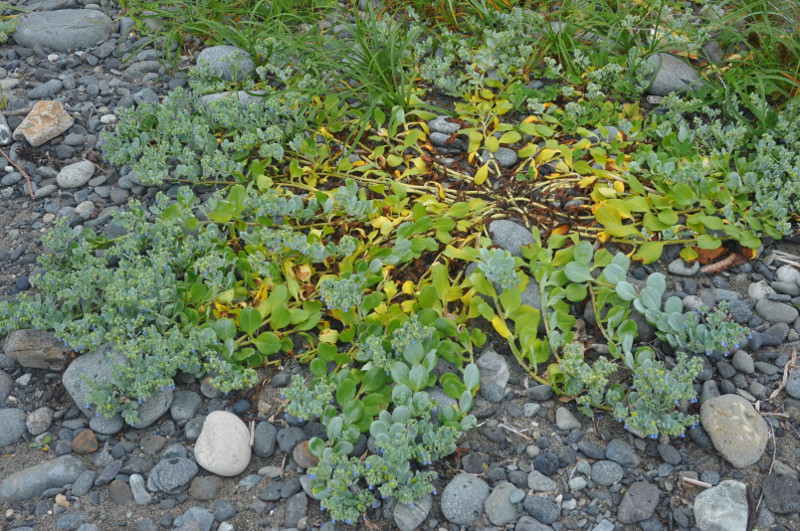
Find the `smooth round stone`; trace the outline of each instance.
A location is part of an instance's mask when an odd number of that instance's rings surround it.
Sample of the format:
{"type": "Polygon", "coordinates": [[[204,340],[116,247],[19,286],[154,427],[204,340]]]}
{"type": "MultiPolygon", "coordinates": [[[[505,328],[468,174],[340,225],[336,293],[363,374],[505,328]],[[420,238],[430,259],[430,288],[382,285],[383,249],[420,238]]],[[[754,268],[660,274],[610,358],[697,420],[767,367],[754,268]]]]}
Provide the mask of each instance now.
{"type": "Polygon", "coordinates": [[[28,417],[26,421],[26,425],[29,433],[34,436],[39,435],[47,431],[52,422],[53,416],[53,412],[49,407],[43,406],[32,412],[28,417]]]}
{"type": "Polygon", "coordinates": [[[593,481],[599,485],[607,487],[613,485],[622,479],[623,475],[623,467],[614,461],[606,460],[602,460],[593,464],[591,468],[591,476],[593,481]]]}
{"type": "Polygon", "coordinates": [[[755,410],[747,400],[737,395],[724,395],[706,401],[701,407],[700,414],[701,424],[709,436],[716,450],[729,462],[735,467],[740,468],[750,466],[757,462],[765,450],[769,434],[769,430],[765,420],[755,410]]]}
{"type": "Polygon", "coordinates": [[[6,409],[0,409],[0,447],[6,446],[14,443],[23,436],[26,430],[26,416],[25,412],[19,409],[11,408],[6,409]]]}
{"type": "Polygon", "coordinates": [[[66,189],[79,187],[85,185],[92,177],[96,168],[93,163],[89,161],[81,161],[62,168],[56,178],[58,185],[66,189]]]}
{"type": "Polygon", "coordinates": [[[481,517],[484,511],[484,504],[490,493],[488,485],[476,475],[464,473],[460,473],[449,482],[442,493],[440,504],[443,516],[452,523],[459,525],[470,525],[481,517]]]}
{"type": "Polygon", "coordinates": [[[199,465],[210,472],[227,477],[234,476],[244,471],[251,459],[250,434],[249,430],[242,420],[234,414],[223,411],[215,411],[208,415],[194,449],[195,457],[199,465]]]}

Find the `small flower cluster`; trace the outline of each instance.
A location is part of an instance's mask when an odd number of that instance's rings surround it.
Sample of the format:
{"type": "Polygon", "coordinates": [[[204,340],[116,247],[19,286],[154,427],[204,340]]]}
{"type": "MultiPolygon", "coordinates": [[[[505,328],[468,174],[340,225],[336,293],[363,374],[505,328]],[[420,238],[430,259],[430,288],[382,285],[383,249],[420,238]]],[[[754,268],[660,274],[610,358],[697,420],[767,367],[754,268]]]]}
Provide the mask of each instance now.
{"type": "Polygon", "coordinates": [[[432,337],[435,331],[435,328],[421,324],[417,315],[413,315],[408,319],[397,329],[393,332],[391,343],[392,348],[396,353],[401,353],[411,346],[416,344],[420,344],[424,341],[432,337]]]}
{"type": "Polygon", "coordinates": [[[309,386],[307,386],[302,376],[296,374],[292,376],[291,385],[286,388],[280,398],[289,400],[285,409],[287,413],[302,420],[314,419],[322,415],[324,409],[332,400],[334,390],[334,386],[326,378],[314,378],[309,386]]]}
{"type": "Polygon", "coordinates": [[[318,286],[318,291],[323,301],[329,310],[334,310],[345,311],[356,310],[361,303],[363,295],[363,282],[359,275],[351,275],[350,277],[338,279],[328,278],[324,279],[318,286]]]}

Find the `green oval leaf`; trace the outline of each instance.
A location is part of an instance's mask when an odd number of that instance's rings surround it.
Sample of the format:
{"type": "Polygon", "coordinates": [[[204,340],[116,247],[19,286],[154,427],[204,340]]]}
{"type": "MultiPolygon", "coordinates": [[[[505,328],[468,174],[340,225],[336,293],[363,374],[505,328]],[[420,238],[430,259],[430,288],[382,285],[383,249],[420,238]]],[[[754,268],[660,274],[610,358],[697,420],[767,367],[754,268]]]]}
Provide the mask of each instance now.
{"type": "Polygon", "coordinates": [[[262,321],[261,314],[254,307],[247,307],[242,310],[239,315],[239,327],[247,334],[251,336],[260,328],[262,321]]]}

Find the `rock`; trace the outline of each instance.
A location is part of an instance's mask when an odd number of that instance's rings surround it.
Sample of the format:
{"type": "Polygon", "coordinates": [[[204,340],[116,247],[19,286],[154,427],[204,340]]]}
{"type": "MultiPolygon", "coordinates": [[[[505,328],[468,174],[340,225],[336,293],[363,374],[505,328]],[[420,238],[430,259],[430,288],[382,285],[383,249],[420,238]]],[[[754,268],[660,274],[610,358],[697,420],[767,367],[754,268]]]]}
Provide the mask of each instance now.
{"type": "Polygon", "coordinates": [[[515,256],[521,256],[521,247],[532,244],[535,240],[531,231],[523,226],[507,220],[494,220],[489,225],[489,231],[493,243],[506,250],[515,256]]]}
{"type": "Polygon", "coordinates": [[[236,475],[244,471],[251,459],[250,434],[249,430],[242,420],[234,414],[223,411],[214,411],[207,416],[201,433],[195,445],[194,452],[198,465],[215,474],[228,477],[236,475]]]}
{"type": "Polygon", "coordinates": [[[174,520],[173,525],[177,530],[184,531],[210,531],[214,523],[214,516],[212,512],[207,509],[200,507],[192,507],[183,514],[174,520]]]}
{"type": "Polygon", "coordinates": [[[800,284],[800,271],[791,265],[786,265],[779,267],[776,271],[776,276],[779,281],[797,284],[800,284]]]}
{"type": "Polygon", "coordinates": [[[255,70],[255,63],[246,51],[234,46],[223,45],[219,46],[213,46],[203,49],[197,56],[197,65],[200,69],[208,72],[227,81],[240,81],[250,76],[255,70]]]}
{"type": "Polygon", "coordinates": [[[789,374],[787,381],[786,387],[785,387],[787,394],[796,399],[800,399],[800,371],[794,371],[789,374]]]}
{"type": "Polygon", "coordinates": [[[514,531],[553,531],[553,528],[551,526],[543,524],[537,521],[533,518],[527,515],[521,517],[517,522],[514,531]]]}
{"type": "Polygon", "coordinates": [[[492,402],[496,403],[501,401],[505,395],[505,387],[509,378],[509,371],[507,362],[505,358],[490,348],[485,350],[481,356],[475,361],[480,371],[480,375],[481,393],[483,397],[492,402]],[[493,388],[498,389],[497,396],[486,396],[485,389],[491,389],[493,388]]]}
{"type": "Polygon", "coordinates": [[[630,524],[650,518],[659,502],[660,496],[660,489],[656,486],[646,481],[639,481],[631,484],[625,494],[618,508],[617,515],[619,522],[626,524],[630,524]]]}
{"type": "Polygon", "coordinates": [[[70,483],[74,483],[79,476],[85,472],[86,468],[77,456],[71,455],[65,455],[19,471],[5,478],[0,484],[0,497],[10,501],[20,501],[30,499],[40,495],[49,488],[61,488],[70,483]]]}
{"type": "MultiPolygon", "coordinates": [[[[80,356],[73,361],[62,376],[62,384],[73,400],[87,417],[92,417],[94,413],[94,406],[86,408],[88,396],[91,390],[81,377],[94,378],[100,383],[107,383],[112,381],[112,375],[116,365],[124,366],[129,363],[122,353],[115,349],[113,345],[107,344],[95,350],[80,356]]],[[[139,421],[134,426],[138,428],[145,428],[155,423],[170,407],[172,400],[173,393],[171,389],[166,389],[157,393],[138,406],[139,421]]]]}
{"type": "Polygon", "coordinates": [[[129,479],[129,485],[135,502],[139,505],[147,505],[152,501],[152,497],[146,490],[144,478],[139,474],[132,474],[129,479]]]}
{"type": "Polygon", "coordinates": [[[26,426],[29,433],[35,436],[46,432],[52,423],[53,416],[53,412],[48,406],[44,406],[32,411],[26,420],[26,426]]]}
{"type": "Polygon", "coordinates": [[[606,458],[616,462],[622,465],[631,467],[639,465],[640,460],[632,446],[626,442],[620,439],[612,439],[607,446],[606,451],[606,458]]]}
{"type": "Polygon", "coordinates": [[[6,354],[22,366],[28,368],[36,368],[60,371],[66,359],[69,349],[59,343],[52,332],[28,329],[13,330],[6,338],[3,348],[6,354]]]}
{"type": "Polygon", "coordinates": [[[87,514],[79,512],[65,515],[58,518],[55,528],[58,531],[74,531],[72,530],[84,531],[87,529],[97,529],[97,527],[92,524],[87,524],[89,517],[87,514]]]}
{"type": "Polygon", "coordinates": [[[63,9],[57,11],[28,13],[19,20],[13,35],[14,39],[18,45],[30,48],[39,47],[55,51],[63,51],[83,49],[92,47],[102,43],[110,37],[112,30],[112,20],[100,11],[85,9],[63,9]]]}
{"type": "Polygon", "coordinates": [[[735,321],[740,324],[745,324],[749,322],[753,316],[752,312],[745,302],[741,298],[737,298],[730,301],[728,310],[735,321]]]}
{"type": "Polygon", "coordinates": [[[528,399],[539,401],[546,401],[553,397],[553,391],[551,387],[547,385],[543,384],[539,384],[528,388],[525,390],[525,394],[528,399]]]}
{"type": "Polygon", "coordinates": [[[561,515],[561,511],[557,503],[543,496],[532,495],[526,497],[523,502],[523,507],[528,514],[542,524],[548,525],[556,521],[561,515]]]}
{"type": "Polygon", "coordinates": [[[517,512],[515,504],[510,501],[511,494],[518,490],[514,485],[506,481],[503,481],[496,485],[485,502],[485,508],[488,519],[494,526],[503,526],[514,521],[517,517],[517,512]]]}
{"type": "Polygon", "coordinates": [[[696,89],[704,85],[704,83],[694,68],[678,57],[665,53],[656,53],[646,59],[653,66],[654,70],[650,75],[651,83],[647,93],[652,95],[665,96],[673,92],[682,92],[696,89]]]}
{"type": "Polygon", "coordinates": [[[606,487],[613,485],[622,479],[624,471],[621,465],[613,461],[607,460],[602,460],[594,463],[591,467],[591,477],[593,481],[599,485],[606,487]]]}
{"type": "Polygon", "coordinates": [[[505,147],[500,147],[493,153],[486,149],[481,149],[479,152],[479,156],[483,162],[494,160],[502,167],[506,168],[514,166],[518,162],[519,158],[516,152],[512,149],[505,147]]]}
{"type": "Polygon", "coordinates": [[[542,473],[536,470],[531,470],[528,475],[527,480],[528,488],[535,492],[554,492],[557,488],[557,483],[542,473]]]}
{"type": "Polygon", "coordinates": [[[58,174],[56,179],[59,186],[63,188],[76,188],[85,185],[93,176],[95,169],[93,162],[84,160],[64,167],[58,174]]]}
{"type": "Polygon", "coordinates": [[[134,501],[131,489],[129,484],[119,479],[114,479],[109,485],[108,490],[109,496],[112,501],[117,504],[122,505],[128,504],[134,501]]]}
{"type": "Polygon", "coordinates": [[[4,403],[10,395],[14,385],[14,380],[7,372],[0,370],[0,405],[4,403]]]}
{"type": "Polygon", "coordinates": [[[162,459],[151,471],[147,483],[147,487],[151,492],[162,491],[171,494],[176,494],[185,490],[198,471],[197,465],[190,459],[183,457],[168,457],[162,459]]]}
{"type": "Polygon", "coordinates": [[[170,407],[170,413],[172,417],[176,422],[187,421],[193,418],[199,410],[202,404],[202,400],[199,394],[193,391],[187,390],[179,390],[174,393],[172,403],[170,407]]]}
{"type": "Polygon", "coordinates": [[[309,441],[303,441],[298,443],[293,450],[292,455],[295,461],[300,468],[307,469],[316,466],[319,461],[317,457],[312,454],[309,449],[309,441]]]}
{"type": "Polygon", "coordinates": [[[481,517],[484,511],[484,504],[490,493],[488,485],[476,475],[464,473],[458,473],[448,484],[442,493],[440,504],[443,516],[452,523],[459,525],[470,525],[481,517]]]}
{"type": "Polygon", "coordinates": [[[755,309],[757,313],[765,320],[772,323],[793,323],[798,317],[799,313],[797,309],[790,305],[785,303],[771,300],[765,298],[757,301],[755,309]]]}
{"type": "Polygon", "coordinates": [[[568,408],[562,406],[556,409],[556,424],[559,430],[570,431],[574,429],[578,429],[582,426],[580,422],[568,408]]]}
{"type": "Polygon", "coordinates": [[[762,280],[760,281],[751,283],[748,287],[748,293],[749,297],[757,301],[767,298],[770,295],[774,295],[775,293],[774,289],[767,284],[768,283],[762,280]]]}
{"type": "Polygon", "coordinates": [[[102,416],[90,418],[89,428],[97,434],[104,435],[112,435],[118,433],[122,429],[124,422],[120,415],[115,415],[115,416],[108,418],[102,416]]]}
{"type": "Polygon", "coordinates": [[[400,531],[413,531],[419,529],[430,513],[433,505],[433,498],[431,494],[427,494],[421,498],[416,500],[410,505],[406,505],[399,503],[395,504],[393,512],[393,519],[400,531]]]}
{"type": "Polygon", "coordinates": [[[551,452],[544,452],[536,457],[533,461],[533,466],[535,470],[547,476],[551,476],[557,473],[559,466],[559,461],[557,456],[551,452]]]}
{"type": "Polygon", "coordinates": [[[74,120],[64,109],[60,102],[52,101],[38,101],[30,112],[15,130],[13,134],[13,139],[19,141],[24,138],[33,147],[39,146],[67,130],[74,124],[74,120]]]}
{"type": "Polygon", "coordinates": [[[236,97],[242,105],[257,104],[264,100],[263,96],[267,93],[259,91],[250,92],[246,91],[228,92],[223,92],[205,95],[200,97],[200,102],[207,106],[211,106],[212,104],[224,99],[236,97]]]}
{"type": "Polygon", "coordinates": [[[93,453],[98,449],[98,441],[93,431],[89,429],[86,429],[77,434],[71,443],[72,451],[78,455],[85,455],[93,453]]]}
{"type": "Polygon", "coordinates": [[[767,507],[774,513],[781,514],[800,513],[800,482],[795,475],[794,477],[776,472],[771,472],[765,479],[762,486],[763,492],[767,507]]]}
{"type": "Polygon", "coordinates": [[[13,140],[12,136],[12,132],[3,113],[0,113],[0,146],[5,146],[11,144],[13,140]]]}
{"type": "Polygon", "coordinates": [[[769,431],[766,422],[754,409],[748,401],[737,395],[724,395],[707,401],[701,406],[700,415],[701,424],[708,434],[716,450],[729,462],[737,468],[742,468],[756,463],[763,453],[766,447],[769,431]]]}
{"type": "Polygon", "coordinates": [[[215,476],[206,476],[202,477],[195,477],[192,481],[189,490],[189,494],[193,499],[201,501],[206,501],[215,499],[219,491],[222,486],[222,482],[220,478],[215,476]]]}
{"type": "Polygon", "coordinates": [[[752,357],[746,352],[741,350],[737,350],[734,354],[731,363],[734,368],[739,371],[745,374],[751,374],[755,371],[754,364],[752,357]]]}
{"type": "Polygon", "coordinates": [[[15,408],[0,409],[0,448],[16,443],[24,434],[26,430],[26,415],[24,411],[15,408]]]}
{"type": "Polygon", "coordinates": [[[300,442],[309,439],[303,430],[297,427],[288,427],[280,430],[276,437],[280,450],[287,454],[291,454],[295,446],[300,442]]]}
{"type": "Polygon", "coordinates": [[[796,296],[800,295],[800,285],[794,282],[774,281],[771,285],[778,293],[787,294],[791,296],[796,296]]]}
{"type": "Polygon", "coordinates": [[[668,264],[668,270],[671,274],[688,277],[696,275],[699,271],[700,267],[700,263],[696,261],[689,265],[684,262],[682,258],[677,258],[668,264]]]}
{"type": "Polygon", "coordinates": [[[459,122],[452,120],[449,116],[440,115],[428,122],[428,127],[431,132],[436,132],[451,135],[459,131],[461,127],[459,122]]]}
{"type": "Polygon", "coordinates": [[[306,517],[308,509],[308,498],[304,492],[297,492],[288,499],[285,511],[285,526],[291,528],[297,527],[300,520],[306,517]]]}
{"type": "Polygon", "coordinates": [[[696,525],[699,531],[746,531],[748,527],[748,505],[745,484],[734,480],[726,480],[717,485],[698,494],[695,499],[693,508],[696,525]]]}
{"type": "Polygon", "coordinates": [[[252,450],[255,454],[261,457],[270,457],[274,452],[276,444],[277,429],[270,422],[261,422],[255,427],[254,438],[254,442],[252,450]]]}

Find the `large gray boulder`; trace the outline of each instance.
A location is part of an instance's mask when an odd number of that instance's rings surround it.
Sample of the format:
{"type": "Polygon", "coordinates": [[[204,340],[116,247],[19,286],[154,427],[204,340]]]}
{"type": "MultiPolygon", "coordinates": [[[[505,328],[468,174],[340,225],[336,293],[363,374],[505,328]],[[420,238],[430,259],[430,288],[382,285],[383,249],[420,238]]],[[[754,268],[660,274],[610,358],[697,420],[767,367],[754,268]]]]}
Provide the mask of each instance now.
{"type": "MultiPolygon", "coordinates": [[[[116,366],[126,366],[128,362],[124,355],[109,344],[105,344],[96,350],[80,356],[74,360],[63,374],[62,383],[65,389],[80,409],[87,417],[92,418],[95,414],[94,406],[86,408],[87,400],[91,390],[83,378],[91,378],[96,379],[98,383],[107,383],[112,381],[112,377],[116,366]]],[[[145,428],[153,424],[169,409],[172,402],[173,394],[172,389],[166,389],[155,394],[146,401],[139,405],[138,410],[139,422],[134,425],[138,428],[145,428]]]]}
{"type": "Polygon", "coordinates": [[[63,9],[65,10],[29,13],[19,21],[13,36],[16,43],[22,46],[33,48],[37,46],[55,51],[77,50],[96,46],[104,42],[110,37],[112,30],[112,22],[109,17],[98,11],[87,9],[63,9]]]}
{"type": "Polygon", "coordinates": [[[75,455],[66,455],[19,471],[9,476],[0,483],[0,498],[12,501],[18,501],[25,500],[39,496],[45,491],[52,488],[61,488],[68,484],[74,483],[81,474],[87,470],[84,464],[75,455]]]}
{"type": "Polygon", "coordinates": [[[647,92],[652,95],[665,96],[673,92],[681,93],[687,91],[696,89],[704,85],[704,82],[694,68],[683,60],[673,55],[665,53],[659,53],[646,58],[654,69],[651,75],[651,85],[647,92]]]}

